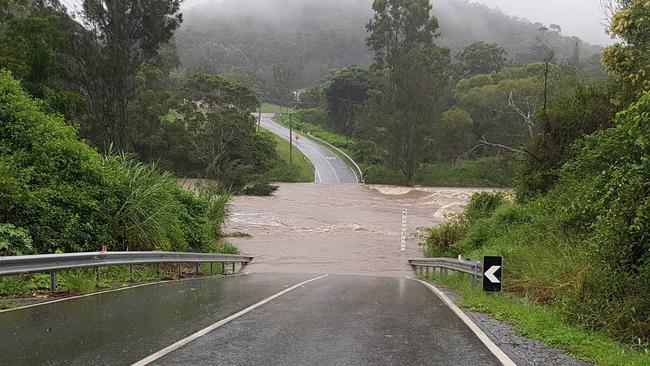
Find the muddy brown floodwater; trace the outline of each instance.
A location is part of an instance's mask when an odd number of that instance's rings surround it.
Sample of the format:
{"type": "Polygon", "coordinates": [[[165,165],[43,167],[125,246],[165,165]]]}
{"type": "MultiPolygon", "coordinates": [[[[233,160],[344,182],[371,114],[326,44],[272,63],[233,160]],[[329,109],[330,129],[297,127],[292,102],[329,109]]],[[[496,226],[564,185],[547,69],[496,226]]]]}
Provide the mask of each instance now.
{"type": "Polygon", "coordinates": [[[231,238],[227,240],[240,247],[243,253],[254,255],[255,259],[246,269],[250,272],[360,274],[390,276],[402,276],[412,273],[406,259],[423,256],[419,244],[418,227],[433,226],[443,221],[445,212],[460,211],[471,195],[480,189],[444,188],[412,188],[364,185],[281,184],[273,197],[235,197],[232,202],[230,222],[227,226],[227,232],[242,232],[253,236],[249,238],[231,238]],[[402,209],[408,209],[406,253],[400,251],[402,209]]]}

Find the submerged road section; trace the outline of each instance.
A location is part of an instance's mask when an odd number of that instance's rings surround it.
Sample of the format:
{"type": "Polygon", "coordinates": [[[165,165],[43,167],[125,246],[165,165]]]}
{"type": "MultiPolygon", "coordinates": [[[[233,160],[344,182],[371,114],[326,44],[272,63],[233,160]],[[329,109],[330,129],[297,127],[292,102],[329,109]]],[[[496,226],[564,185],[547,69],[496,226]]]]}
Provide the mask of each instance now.
{"type": "Polygon", "coordinates": [[[336,275],[273,275],[252,274],[235,277],[220,277],[154,285],[34,307],[0,314],[0,363],[10,365],[148,365],[418,365],[499,365],[498,360],[454,313],[423,285],[410,279],[336,275]]]}
{"type": "MultiPolygon", "coordinates": [[[[294,131],[294,137],[293,143],[295,148],[302,152],[310,161],[315,169],[315,183],[332,184],[360,183],[359,173],[355,172],[343,159],[333,152],[308,137],[294,131]],[[299,135],[297,140],[294,138],[299,135]]],[[[290,130],[272,121],[273,114],[262,114],[260,125],[263,128],[279,136],[288,141],[289,141],[290,130]]]]}

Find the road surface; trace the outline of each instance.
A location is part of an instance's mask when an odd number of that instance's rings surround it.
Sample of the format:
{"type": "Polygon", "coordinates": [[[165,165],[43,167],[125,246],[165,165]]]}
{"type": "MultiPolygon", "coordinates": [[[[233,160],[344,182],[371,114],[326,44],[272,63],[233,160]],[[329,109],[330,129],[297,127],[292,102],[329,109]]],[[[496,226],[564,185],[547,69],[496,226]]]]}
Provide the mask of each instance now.
{"type": "MultiPolygon", "coordinates": [[[[358,183],[360,180],[357,173],[341,158],[336,154],[313,140],[294,131],[294,141],[293,139],[294,147],[301,151],[311,162],[315,169],[315,179],[316,183],[333,184],[358,183]],[[298,134],[299,137],[297,141],[295,138],[298,134]]],[[[272,121],[273,114],[262,114],[261,121],[261,127],[272,132],[288,141],[290,133],[288,129],[272,121]]]]}
{"type": "Polygon", "coordinates": [[[409,279],[362,276],[287,274],[251,274],[227,278],[221,277],[153,285],[39,306],[0,314],[0,365],[128,365],[154,355],[149,361],[156,365],[479,365],[499,365],[498,361],[468,328],[430,291],[420,283],[409,279]],[[268,297],[287,290],[284,294],[200,336],[187,339],[169,353],[159,351],[268,297]],[[318,279],[293,288],[297,284],[314,278],[318,279]]]}

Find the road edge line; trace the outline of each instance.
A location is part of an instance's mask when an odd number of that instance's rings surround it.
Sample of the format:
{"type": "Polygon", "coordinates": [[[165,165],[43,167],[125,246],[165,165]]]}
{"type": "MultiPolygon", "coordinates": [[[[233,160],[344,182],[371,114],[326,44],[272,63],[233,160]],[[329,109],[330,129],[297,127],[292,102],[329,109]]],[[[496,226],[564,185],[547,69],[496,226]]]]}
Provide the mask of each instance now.
{"type": "Polygon", "coordinates": [[[457,316],[467,326],[498,360],[503,366],[516,366],[516,363],[502,350],[482,331],[478,325],[471,320],[451,299],[435,286],[425,281],[410,277],[407,276],[406,278],[419,282],[429,289],[447,305],[457,316]]]}
{"type": "Polygon", "coordinates": [[[133,366],[144,366],[159,359],[172,352],[209,333],[226,324],[271,301],[293,290],[306,284],[323,278],[329,276],[326,274],[324,275],[307,280],[292,286],[269,297],[217,322],[190,335],[156,352],[141,360],[130,365],[133,366]]]}

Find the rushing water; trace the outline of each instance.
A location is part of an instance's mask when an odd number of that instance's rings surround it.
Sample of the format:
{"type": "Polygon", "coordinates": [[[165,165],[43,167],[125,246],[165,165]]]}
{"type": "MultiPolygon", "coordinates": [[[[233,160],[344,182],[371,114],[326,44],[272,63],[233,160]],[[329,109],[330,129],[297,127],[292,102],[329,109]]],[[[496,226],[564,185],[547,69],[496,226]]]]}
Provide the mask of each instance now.
{"type": "Polygon", "coordinates": [[[444,220],[443,212],[460,211],[472,193],[479,189],[435,188],[416,188],[358,185],[282,184],[273,197],[234,197],[231,209],[231,218],[227,228],[227,232],[243,232],[253,236],[249,238],[232,238],[227,240],[241,247],[242,252],[257,256],[247,270],[254,272],[334,273],[339,274],[363,274],[389,276],[399,276],[411,273],[407,263],[408,258],[423,256],[419,245],[418,228],[436,225],[444,220]],[[401,252],[400,245],[403,208],[407,210],[407,249],[405,253],[401,252]]]}

